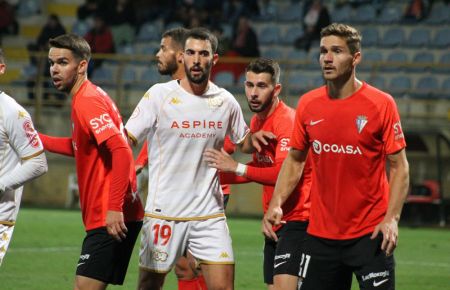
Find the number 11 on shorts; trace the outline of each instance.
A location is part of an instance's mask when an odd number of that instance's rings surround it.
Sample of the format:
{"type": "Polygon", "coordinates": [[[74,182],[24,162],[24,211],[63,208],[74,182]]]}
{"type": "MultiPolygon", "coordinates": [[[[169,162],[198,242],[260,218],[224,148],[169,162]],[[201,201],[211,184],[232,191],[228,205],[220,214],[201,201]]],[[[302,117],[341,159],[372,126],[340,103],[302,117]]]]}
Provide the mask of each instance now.
{"type": "Polygon", "coordinates": [[[154,241],[153,241],[155,245],[159,245],[158,244],[161,238],[161,245],[164,246],[167,244],[170,239],[172,232],[170,225],[166,225],[156,224],[153,227],[154,237],[154,241]]]}
{"type": "Polygon", "coordinates": [[[306,277],[307,271],[311,256],[310,255],[302,254],[301,260],[299,273],[299,277],[306,277]]]}

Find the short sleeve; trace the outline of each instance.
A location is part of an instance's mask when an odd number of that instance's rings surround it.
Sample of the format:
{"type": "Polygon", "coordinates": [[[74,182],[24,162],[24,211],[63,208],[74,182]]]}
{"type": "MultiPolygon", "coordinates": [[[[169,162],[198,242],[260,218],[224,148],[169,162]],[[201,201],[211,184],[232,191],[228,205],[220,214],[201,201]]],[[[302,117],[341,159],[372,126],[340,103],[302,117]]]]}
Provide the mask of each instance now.
{"type": "Polygon", "coordinates": [[[385,114],[383,120],[383,130],[382,139],[385,146],[385,150],[386,154],[392,154],[406,147],[406,144],[403,132],[399,115],[396,104],[392,97],[389,97],[386,105],[385,114]]]}
{"type": "Polygon", "coordinates": [[[245,137],[249,133],[249,129],[245,121],[242,110],[235,98],[230,95],[230,110],[231,114],[230,117],[229,135],[231,140],[234,144],[238,144],[242,143],[245,137]]]}
{"type": "Polygon", "coordinates": [[[108,105],[105,101],[98,97],[91,97],[87,98],[83,98],[79,100],[75,109],[79,119],[80,119],[89,132],[96,140],[97,144],[101,144],[106,140],[113,136],[121,133],[120,129],[114,121],[118,117],[114,116],[111,116],[112,111],[108,105]]]}
{"type": "Polygon", "coordinates": [[[133,140],[140,144],[146,137],[149,133],[151,127],[156,123],[158,112],[156,101],[156,95],[157,93],[155,88],[153,85],[144,95],[134,110],[125,127],[128,133],[131,137],[137,140],[133,140]]]}
{"type": "Polygon", "coordinates": [[[9,142],[16,152],[21,159],[27,159],[31,157],[44,150],[42,144],[40,140],[37,132],[34,127],[32,120],[28,112],[18,104],[12,106],[5,119],[5,129],[9,137],[9,142]]]}
{"type": "Polygon", "coordinates": [[[293,122],[293,116],[286,112],[275,122],[276,126],[273,132],[277,138],[277,144],[275,153],[275,157],[277,161],[281,160],[281,161],[285,159],[288,153],[290,146],[290,141],[293,130],[292,126],[293,122]]]}
{"type": "Polygon", "coordinates": [[[296,111],[294,122],[294,126],[290,142],[292,148],[294,148],[303,151],[308,147],[308,142],[306,130],[303,120],[305,109],[305,103],[304,99],[306,98],[301,98],[298,104],[296,111]]]}

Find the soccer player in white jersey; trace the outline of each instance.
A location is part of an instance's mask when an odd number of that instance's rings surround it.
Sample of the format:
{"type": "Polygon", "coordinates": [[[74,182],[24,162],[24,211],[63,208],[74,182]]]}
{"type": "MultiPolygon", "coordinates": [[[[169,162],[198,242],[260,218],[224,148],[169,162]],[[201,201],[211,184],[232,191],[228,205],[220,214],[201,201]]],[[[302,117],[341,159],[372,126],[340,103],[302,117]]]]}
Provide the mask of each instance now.
{"type": "Polygon", "coordinates": [[[220,187],[217,170],[208,166],[202,155],[206,148],[222,148],[226,134],[243,152],[252,152],[255,148],[260,149],[258,142],[267,143],[264,138],[274,138],[270,133],[250,134],[238,103],[230,93],[209,81],[211,68],[218,60],[217,48],[218,42],[216,37],[205,28],[194,28],[188,32],[184,48],[185,78],[155,85],[150,88],[139,103],[126,125],[131,140],[136,144],[141,142],[146,138],[149,142],[149,187],[141,242],[140,261],[139,289],[161,289],[166,275],[174,265],[178,257],[188,251],[198,260],[209,290],[222,289],[233,289],[234,273],[234,260],[232,247],[223,207],[223,197],[220,187]]]}
{"type": "MultiPolygon", "coordinates": [[[[1,265],[11,239],[20,204],[23,188],[23,184],[47,172],[47,163],[42,144],[37,133],[34,128],[31,118],[27,111],[12,98],[0,90],[0,196],[0,265],[1,265]]],[[[0,75],[4,74],[6,70],[6,66],[4,56],[0,48],[0,75]]]]}

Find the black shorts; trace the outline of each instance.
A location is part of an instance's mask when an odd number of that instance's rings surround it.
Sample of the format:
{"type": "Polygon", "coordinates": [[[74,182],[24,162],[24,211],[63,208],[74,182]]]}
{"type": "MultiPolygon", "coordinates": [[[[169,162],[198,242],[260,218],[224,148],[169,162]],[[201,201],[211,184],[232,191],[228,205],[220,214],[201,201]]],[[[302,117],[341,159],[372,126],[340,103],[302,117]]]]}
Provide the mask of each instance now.
{"type": "Polygon", "coordinates": [[[381,249],[382,237],[381,233],[376,239],[370,240],[370,234],[358,238],[347,240],[331,240],[307,235],[304,245],[304,252],[300,271],[301,275],[304,279],[302,285],[301,290],[347,290],[351,289],[352,279],[352,274],[354,273],[359,283],[360,289],[387,290],[395,290],[395,264],[393,255],[387,256],[381,249]],[[335,287],[339,284],[339,288],[335,287]]]}
{"type": "Polygon", "coordinates": [[[142,221],[137,222],[127,222],[126,226],[128,230],[125,240],[119,242],[109,235],[105,227],[100,228],[88,231],[83,242],[81,253],[77,266],[76,275],[90,278],[101,281],[107,284],[122,285],[124,281],[128,266],[133,250],[135,242],[142,226],[142,221]]]}
{"type": "Polygon", "coordinates": [[[223,197],[224,204],[224,208],[225,210],[229,201],[230,194],[224,194],[223,197]]]}
{"type": "Polygon", "coordinates": [[[298,276],[301,258],[302,249],[302,245],[305,238],[308,222],[290,221],[276,232],[278,237],[278,242],[276,242],[271,239],[266,238],[264,248],[264,260],[263,264],[264,280],[265,284],[273,284],[273,276],[280,274],[288,274],[294,276],[298,276]]]}

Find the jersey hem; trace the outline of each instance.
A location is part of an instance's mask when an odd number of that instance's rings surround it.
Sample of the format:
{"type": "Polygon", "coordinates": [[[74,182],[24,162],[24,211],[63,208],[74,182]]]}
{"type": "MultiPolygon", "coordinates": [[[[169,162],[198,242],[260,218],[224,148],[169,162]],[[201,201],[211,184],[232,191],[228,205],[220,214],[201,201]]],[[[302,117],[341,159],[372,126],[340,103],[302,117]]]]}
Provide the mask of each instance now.
{"type": "Polygon", "coordinates": [[[144,217],[148,217],[160,219],[172,221],[193,221],[204,220],[221,217],[225,217],[225,214],[223,213],[219,213],[210,215],[194,217],[173,217],[158,215],[150,213],[145,213],[144,217]]]}
{"type": "Polygon", "coordinates": [[[13,226],[15,225],[15,221],[0,221],[0,224],[7,226],[13,226]]]}

